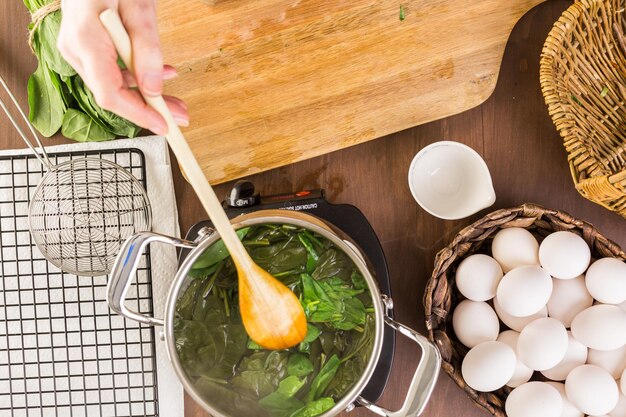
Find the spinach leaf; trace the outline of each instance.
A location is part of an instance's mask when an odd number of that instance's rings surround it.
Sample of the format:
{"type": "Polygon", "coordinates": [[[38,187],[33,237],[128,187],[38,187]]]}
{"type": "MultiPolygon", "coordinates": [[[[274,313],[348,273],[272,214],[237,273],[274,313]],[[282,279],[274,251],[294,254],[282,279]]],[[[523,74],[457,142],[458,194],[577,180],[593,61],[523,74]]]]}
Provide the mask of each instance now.
{"type": "Polygon", "coordinates": [[[324,394],[336,400],[344,397],[347,393],[361,377],[365,366],[358,358],[353,358],[341,364],[335,376],[330,383],[324,394]]]}
{"type": "Polygon", "coordinates": [[[333,277],[338,277],[346,281],[350,279],[350,275],[353,268],[352,262],[347,255],[335,248],[330,248],[320,256],[317,266],[311,275],[315,280],[321,280],[333,277]]]}
{"type": "Polygon", "coordinates": [[[297,410],[303,407],[304,403],[296,398],[294,398],[300,389],[305,385],[306,379],[301,379],[295,376],[289,376],[280,382],[277,390],[273,392],[259,401],[259,405],[263,408],[273,417],[287,417],[297,410]]]}
{"type": "Polygon", "coordinates": [[[45,5],[52,2],[50,1],[52,0],[24,0],[25,5],[31,13],[33,13],[44,6],[45,5]]]}
{"type": "Polygon", "coordinates": [[[332,356],[333,354],[342,355],[348,348],[350,344],[352,336],[351,332],[338,331],[336,332],[323,332],[320,336],[320,340],[323,353],[328,356],[332,356]]]}
{"type": "Polygon", "coordinates": [[[131,122],[116,115],[104,109],[98,105],[92,92],[85,85],[80,78],[76,77],[77,83],[75,88],[78,96],[78,101],[83,110],[87,113],[99,124],[116,135],[124,137],[135,137],[142,130],[131,122]]]}
{"type": "Polygon", "coordinates": [[[231,382],[233,386],[241,392],[260,398],[268,395],[278,387],[279,383],[287,374],[287,363],[289,354],[285,351],[262,351],[243,358],[238,368],[240,373],[232,378],[231,382]]]}
{"type": "Polygon", "coordinates": [[[303,341],[305,343],[311,343],[317,339],[321,333],[321,331],[315,326],[311,324],[307,323],[307,333],[303,341]]]}
{"type": "Polygon", "coordinates": [[[319,260],[319,255],[313,244],[310,239],[309,234],[305,232],[298,233],[298,238],[307,251],[306,273],[312,273],[315,269],[317,265],[317,261],[319,260]]]}
{"type": "Polygon", "coordinates": [[[345,350],[346,350],[344,357],[342,358],[342,362],[344,362],[355,356],[360,357],[361,363],[366,364],[368,360],[371,350],[371,348],[375,334],[375,319],[370,313],[367,317],[366,322],[363,328],[363,332],[357,337],[357,335],[353,334],[349,343],[345,350]]]}
{"type": "Polygon", "coordinates": [[[45,61],[46,65],[54,72],[61,76],[71,76],[76,74],[76,72],[61,55],[57,47],[57,37],[60,29],[61,21],[61,11],[55,11],[44,18],[36,30],[33,37],[33,45],[36,52],[40,59],[45,61]]]}
{"type": "Polygon", "coordinates": [[[30,109],[29,118],[31,122],[43,136],[49,137],[55,134],[62,126],[65,109],[65,105],[62,97],[59,91],[53,86],[51,77],[53,76],[44,61],[40,61],[36,71],[30,77],[28,83],[28,100],[30,109]]]}
{"type": "Polygon", "coordinates": [[[259,404],[271,417],[288,417],[304,406],[304,403],[296,398],[286,396],[278,392],[274,392],[259,400],[259,404]]]}
{"type": "Polygon", "coordinates": [[[104,109],[98,105],[93,94],[79,77],[75,77],[72,88],[77,102],[80,108],[94,120],[98,124],[115,135],[126,137],[135,137],[142,130],[138,126],[104,109]]]}
{"type": "MultiPolygon", "coordinates": [[[[210,333],[224,335],[225,339],[224,349],[214,363],[213,367],[204,370],[203,375],[215,378],[221,378],[225,379],[233,376],[235,368],[245,353],[246,349],[245,341],[248,336],[243,326],[238,324],[227,324],[216,327],[212,332],[210,328],[210,333]]],[[[222,339],[218,341],[221,343],[222,339]]]]}
{"type": "Polygon", "coordinates": [[[194,311],[198,288],[202,285],[202,281],[193,281],[187,288],[183,293],[183,295],[177,300],[176,307],[176,311],[179,316],[183,319],[187,320],[191,320],[193,312],[194,311]]]}
{"type": "Polygon", "coordinates": [[[310,402],[319,399],[334,377],[340,364],[340,361],[337,355],[332,355],[324,365],[317,376],[314,378],[309,391],[305,397],[305,402],[309,403],[310,402]]]}
{"type": "Polygon", "coordinates": [[[53,71],[50,71],[50,78],[51,84],[59,93],[63,101],[65,110],[66,109],[71,107],[75,100],[74,99],[66,85],[63,81],[61,76],[60,76],[53,71]]]}
{"type": "Polygon", "coordinates": [[[214,295],[211,295],[207,297],[198,296],[194,305],[192,316],[192,320],[203,322],[208,326],[217,326],[226,322],[226,315],[224,309],[224,305],[218,297],[214,295]]]}
{"type": "Polygon", "coordinates": [[[301,377],[306,376],[313,372],[314,368],[312,363],[306,355],[295,353],[297,354],[292,354],[289,358],[287,366],[287,371],[290,376],[301,377]]]}
{"type": "Polygon", "coordinates": [[[303,341],[299,344],[298,349],[301,352],[309,352],[310,344],[316,340],[320,336],[321,332],[318,328],[311,324],[307,322],[307,333],[303,341]]]}
{"type": "Polygon", "coordinates": [[[357,290],[364,290],[368,289],[367,283],[361,273],[356,269],[354,269],[352,273],[350,278],[354,288],[357,290]]]}
{"type": "Polygon", "coordinates": [[[239,417],[258,417],[263,415],[257,404],[256,400],[232,390],[225,385],[216,382],[210,378],[202,377],[196,382],[195,386],[199,393],[205,398],[214,406],[219,410],[227,414],[236,415],[239,417]]]}
{"type": "Polygon", "coordinates": [[[255,371],[249,371],[245,370],[239,372],[239,374],[232,378],[231,383],[234,388],[239,392],[254,396],[256,398],[264,397],[270,394],[275,388],[272,382],[272,375],[263,370],[255,371]]]}
{"type": "Polygon", "coordinates": [[[104,122],[99,118],[99,109],[91,92],[86,86],[80,77],[72,77],[71,88],[72,93],[75,98],[79,108],[87,114],[92,119],[97,123],[104,128],[107,128],[104,122]]]}
{"type": "Polygon", "coordinates": [[[308,321],[316,323],[326,323],[337,329],[346,330],[354,329],[365,322],[366,312],[363,303],[356,296],[364,291],[351,289],[349,284],[339,278],[332,278],[325,281],[317,281],[307,274],[302,274],[303,295],[302,304],[308,319],[308,321]]]}
{"type": "Polygon", "coordinates": [[[281,381],[276,392],[283,395],[287,397],[291,397],[295,396],[298,392],[305,384],[307,378],[300,378],[294,375],[290,375],[281,381]]]}
{"type": "Polygon", "coordinates": [[[332,398],[325,397],[309,403],[306,406],[292,414],[290,417],[314,417],[320,415],[334,407],[335,403],[332,398]]]}
{"type": "Polygon", "coordinates": [[[207,328],[202,323],[188,320],[177,320],[174,324],[175,343],[176,351],[180,361],[187,373],[193,376],[199,375],[198,370],[201,365],[199,354],[199,349],[204,346],[211,337],[207,328]]]}
{"type": "MultiPolygon", "coordinates": [[[[199,256],[191,268],[196,269],[202,269],[218,263],[220,261],[225,259],[230,255],[223,241],[220,239],[208,248],[199,256]]],[[[248,232],[250,228],[243,228],[236,231],[240,240],[244,238],[248,232]]]]}
{"type": "Polygon", "coordinates": [[[187,274],[189,276],[192,278],[197,279],[204,279],[211,275],[212,274],[217,270],[218,265],[217,263],[212,265],[205,268],[195,269],[190,269],[187,274]]]}
{"type": "Polygon", "coordinates": [[[256,247],[250,250],[250,254],[253,259],[258,265],[273,275],[282,274],[286,272],[290,274],[297,274],[305,271],[303,267],[306,262],[307,256],[306,250],[299,241],[292,239],[286,242],[281,241],[262,247],[256,247]]]}
{"type": "Polygon", "coordinates": [[[247,348],[251,350],[260,350],[265,349],[251,339],[249,339],[247,343],[247,348]]]}
{"type": "Polygon", "coordinates": [[[69,108],[65,113],[62,120],[62,133],[65,137],[73,139],[80,142],[95,141],[103,141],[110,140],[115,138],[115,134],[108,131],[98,124],[84,112],[69,108]]]}

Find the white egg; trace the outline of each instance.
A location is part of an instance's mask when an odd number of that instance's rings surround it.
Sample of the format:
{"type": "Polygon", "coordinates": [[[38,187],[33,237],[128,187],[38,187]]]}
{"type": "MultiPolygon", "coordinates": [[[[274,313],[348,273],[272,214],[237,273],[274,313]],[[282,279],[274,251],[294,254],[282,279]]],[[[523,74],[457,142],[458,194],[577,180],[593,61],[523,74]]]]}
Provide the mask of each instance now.
{"type": "Polygon", "coordinates": [[[495,311],[502,322],[507,326],[515,331],[520,332],[526,325],[539,318],[544,318],[548,316],[546,305],[538,312],[530,316],[522,317],[516,317],[509,314],[504,311],[495,298],[494,298],[493,302],[495,311]]]}
{"type": "Polygon", "coordinates": [[[568,335],[566,329],[560,321],[552,318],[542,318],[534,321],[526,326],[520,333],[517,345],[517,353],[518,357],[525,365],[534,370],[540,371],[549,369],[555,366],[564,358],[568,348],[568,335]]]}
{"type": "Polygon", "coordinates": [[[493,341],[488,341],[480,344],[474,347],[468,352],[463,360],[461,372],[464,380],[470,387],[478,391],[485,392],[494,391],[504,386],[511,378],[515,370],[516,360],[514,351],[507,345],[501,342],[493,341]]]}
{"type": "Polygon", "coordinates": [[[625,301],[621,303],[620,302],[619,306],[622,310],[626,311],[626,301],[625,301]]]}
{"type": "Polygon", "coordinates": [[[474,301],[486,301],[492,299],[495,295],[498,284],[503,275],[502,269],[496,260],[489,256],[481,254],[476,254],[468,257],[461,262],[457,269],[455,278],[457,287],[461,294],[467,298],[474,301]]]}
{"type": "Polygon", "coordinates": [[[542,242],[539,247],[539,258],[541,266],[551,275],[556,278],[563,279],[571,279],[583,274],[588,267],[591,259],[590,248],[580,236],[574,233],[567,231],[560,231],[548,235],[542,242]]]}
{"type": "Polygon", "coordinates": [[[613,417],[626,417],[626,396],[620,394],[618,402],[616,406],[613,410],[608,413],[608,416],[613,417]]]}
{"type": "Polygon", "coordinates": [[[496,298],[503,310],[513,316],[520,317],[524,317],[532,315],[540,311],[547,303],[551,295],[553,283],[551,276],[542,268],[538,266],[522,266],[512,270],[504,275],[497,288],[496,298]]]}
{"type": "Polygon", "coordinates": [[[623,395],[626,395],[626,369],[622,374],[622,375],[620,379],[620,388],[623,395]]]}
{"type": "Polygon", "coordinates": [[[563,409],[560,417],[583,417],[584,413],[579,410],[571,403],[567,397],[565,390],[565,386],[563,383],[551,381],[546,381],[546,383],[556,388],[559,392],[563,401],[563,409]]]}
{"type": "Polygon", "coordinates": [[[593,299],[587,290],[585,283],[585,277],[581,275],[575,278],[567,280],[557,279],[553,279],[553,289],[550,298],[547,303],[548,315],[561,321],[566,327],[570,327],[572,319],[580,312],[593,304],[593,299]]]}
{"type": "Polygon", "coordinates": [[[589,268],[586,274],[586,285],[593,298],[603,303],[612,304],[619,304],[626,301],[626,263],[615,258],[603,258],[594,262],[589,268]]]}
{"type": "MultiPolygon", "coordinates": [[[[506,385],[513,388],[529,381],[533,374],[533,370],[529,368],[518,359],[517,358],[515,370],[513,375],[506,385]]],[[[519,335],[519,333],[513,330],[506,330],[498,335],[497,341],[504,343],[511,347],[515,352],[517,348],[517,342],[519,335]]]]}
{"type": "Polygon", "coordinates": [[[558,390],[554,387],[544,382],[533,381],[521,385],[510,392],[506,400],[505,409],[507,417],[560,417],[563,409],[563,400],[558,390]]]}
{"type": "Polygon", "coordinates": [[[572,321],[571,326],[571,331],[574,338],[589,348],[599,350],[614,350],[619,348],[626,344],[626,312],[618,307],[613,305],[604,305],[600,304],[588,308],[579,313],[572,321]]]}
{"type": "Polygon", "coordinates": [[[619,391],[616,382],[607,371],[595,365],[581,365],[570,372],[565,383],[567,396],[574,406],[586,414],[596,416],[609,413],[617,404],[619,396],[619,391]]]}
{"type": "Polygon", "coordinates": [[[466,346],[471,348],[485,341],[495,341],[499,333],[499,322],[496,313],[487,303],[468,300],[464,300],[457,305],[454,311],[452,321],[454,331],[459,340],[466,346]]]}
{"type": "Polygon", "coordinates": [[[619,379],[626,368],[626,345],[625,345],[615,350],[603,351],[593,349],[589,349],[587,363],[596,365],[608,371],[612,375],[614,379],[619,379]]]}
{"type": "Polygon", "coordinates": [[[526,229],[513,227],[515,228],[506,228],[499,231],[494,237],[491,248],[493,257],[498,261],[505,273],[517,267],[527,265],[539,265],[539,259],[538,255],[539,249],[539,244],[533,235],[526,229]]]}
{"type": "Polygon", "coordinates": [[[586,363],[588,354],[588,348],[574,339],[570,332],[567,332],[568,336],[568,346],[564,357],[557,365],[547,370],[540,372],[547,378],[557,381],[561,381],[565,380],[568,374],[575,368],[586,363]]]}

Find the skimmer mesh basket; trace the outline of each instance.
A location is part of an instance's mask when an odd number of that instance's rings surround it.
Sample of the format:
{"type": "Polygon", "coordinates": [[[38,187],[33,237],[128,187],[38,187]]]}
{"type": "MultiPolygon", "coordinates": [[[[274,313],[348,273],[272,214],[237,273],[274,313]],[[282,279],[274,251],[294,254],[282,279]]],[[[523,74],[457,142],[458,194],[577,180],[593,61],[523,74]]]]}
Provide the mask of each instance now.
{"type": "Polygon", "coordinates": [[[97,158],[81,158],[62,163],[52,168],[44,177],[32,196],[29,211],[30,231],[35,242],[47,259],[62,270],[82,275],[102,275],[109,272],[115,260],[124,239],[139,230],[149,230],[151,222],[151,214],[147,196],[143,187],[135,177],[122,167],[110,161],[97,158]]]}

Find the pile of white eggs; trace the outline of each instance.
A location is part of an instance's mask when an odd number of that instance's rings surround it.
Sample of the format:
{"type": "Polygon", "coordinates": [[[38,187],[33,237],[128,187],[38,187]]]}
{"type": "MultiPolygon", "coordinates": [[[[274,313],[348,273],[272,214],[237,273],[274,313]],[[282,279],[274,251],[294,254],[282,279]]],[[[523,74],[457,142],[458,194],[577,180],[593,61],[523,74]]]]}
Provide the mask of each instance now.
{"type": "Polygon", "coordinates": [[[495,391],[506,385],[513,388],[506,400],[505,409],[508,417],[570,417],[597,416],[626,417],[626,262],[613,258],[601,258],[591,264],[590,248],[579,235],[566,231],[551,233],[540,244],[530,232],[522,228],[507,228],[499,231],[493,239],[491,256],[479,254],[469,256],[459,264],[455,277],[458,290],[466,299],[460,302],[453,313],[452,324],[458,340],[470,349],[463,361],[461,370],[465,382],[475,390],[484,392],[495,391]],[[500,321],[509,328],[500,331],[500,321]]]}

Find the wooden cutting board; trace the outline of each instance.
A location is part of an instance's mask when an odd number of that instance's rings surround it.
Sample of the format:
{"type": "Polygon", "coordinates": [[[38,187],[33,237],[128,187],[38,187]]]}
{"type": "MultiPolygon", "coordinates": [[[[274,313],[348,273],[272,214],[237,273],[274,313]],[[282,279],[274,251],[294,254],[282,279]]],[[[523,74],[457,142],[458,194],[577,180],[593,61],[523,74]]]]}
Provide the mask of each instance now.
{"type": "Polygon", "coordinates": [[[505,44],[514,25],[523,14],[544,0],[220,0],[214,6],[200,0],[159,0],[159,22],[166,62],[176,65],[181,77],[167,84],[166,93],[182,97],[190,108],[191,126],[183,131],[211,183],[219,183],[326,153],[469,109],[482,103],[494,89],[505,44]],[[404,11],[404,20],[399,19],[401,5],[404,11]]]}

